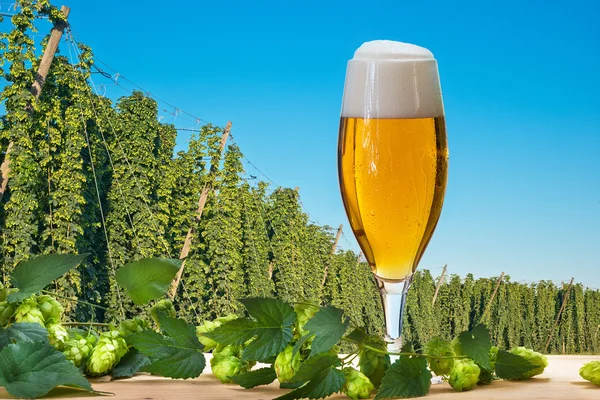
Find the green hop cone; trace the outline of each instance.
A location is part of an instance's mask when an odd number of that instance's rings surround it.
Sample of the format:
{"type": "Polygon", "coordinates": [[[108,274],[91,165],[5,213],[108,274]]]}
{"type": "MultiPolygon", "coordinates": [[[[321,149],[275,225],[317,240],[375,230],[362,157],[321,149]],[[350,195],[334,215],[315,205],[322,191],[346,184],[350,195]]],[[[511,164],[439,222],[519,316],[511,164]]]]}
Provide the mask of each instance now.
{"type": "MultiPolygon", "coordinates": [[[[384,375],[391,363],[390,360],[389,355],[385,354],[381,354],[370,350],[362,348],[359,353],[359,364],[360,372],[367,376],[376,389],[379,387],[384,375]]],[[[368,346],[376,348],[380,350],[386,351],[387,347],[384,340],[375,336],[370,336],[365,342],[368,346]]]]}
{"type": "Polygon", "coordinates": [[[371,393],[374,389],[374,386],[369,379],[369,378],[362,373],[351,367],[343,368],[343,372],[345,377],[345,382],[342,388],[342,392],[352,399],[356,400],[359,399],[367,399],[371,397],[371,393]]]}
{"type": "Polygon", "coordinates": [[[97,337],[93,335],[89,335],[85,337],[85,338],[79,335],[75,335],[75,337],[70,339],[65,342],[63,353],[69,361],[70,360],[75,366],[79,367],[85,363],[92,352],[97,341],[97,337]]]}
{"type": "Polygon", "coordinates": [[[524,358],[536,367],[536,368],[520,376],[517,380],[526,380],[531,378],[534,376],[542,374],[544,370],[548,365],[548,361],[546,356],[542,354],[526,348],[524,347],[517,347],[513,349],[512,348],[511,353],[518,355],[524,358]]]}
{"type": "MultiPolygon", "coordinates": [[[[295,338],[298,339],[304,336],[310,332],[303,329],[305,325],[320,309],[320,307],[308,304],[297,304],[293,306],[297,316],[295,327],[295,338]]],[[[306,341],[309,343],[312,341],[312,338],[306,341]]]]}
{"type": "Polygon", "coordinates": [[[39,308],[36,299],[32,298],[28,298],[19,305],[15,311],[14,318],[17,323],[39,323],[40,325],[45,326],[45,322],[44,317],[42,312],[39,308]]]}
{"type": "Polygon", "coordinates": [[[0,327],[4,327],[11,323],[16,309],[14,304],[10,303],[6,301],[2,301],[1,303],[0,301],[0,327]]]}
{"type": "MultiPolygon", "coordinates": [[[[438,338],[434,338],[427,343],[424,348],[424,353],[427,355],[437,357],[453,356],[455,355],[452,344],[448,341],[438,338]]],[[[449,374],[455,360],[451,358],[445,359],[428,358],[430,368],[436,375],[440,376],[449,374]]]]}
{"type": "Polygon", "coordinates": [[[293,354],[293,346],[287,346],[282,352],[277,355],[274,365],[274,368],[278,378],[279,382],[289,382],[297,372],[302,360],[301,356],[299,351],[293,354]]]}
{"type": "Polygon", "coordinates": [[[249,363],[240,359],[240,358],[232,356],[226,356],[213,356],[210,363],[211,363],[212,373],[223,383],[232,383],[230,377],[249,371],[251,367],[249,363]]]}
{"type": "Polygon", "coordinates": [[[457,391],[465,391],[473,389],[476,386],[479,379],[480,369],[474,361],[470,359],[460,359],[455,361],[450,373],[448,381],[451,386],[457,391]]]}
{"type": "Polygon", "coordinates": [[[163,313],[170,317],[176,317],[176,313],[175,309],[171,300],[168,299],[164,299],[159,301],[152,306],[150,311],[153,321],[155,322],[156,326],[160,328],[160,325],[158,320],[158,316],[159,312],[163,313]]]}
{"type": "Polygon", "coordinates": [[[477,384],[480,385],[486,385],[491,384],[494,379],[494,377],[492,371],[480,367],[480,373],[479,378],[477,384]]]}
{"type": "Polygon", "coordinates": [[[596,385],[600,386],[600,361],[593,361],[586,364],[580,368],[579,373],[582,378],[591,382],[596,385]]]}
{"type": "Polygon", "coordinates": [[[213,351],[213,357],[234,357],[241,358],[241,354],[242,350],[241,346],[228,345],[224,345],[218,344],[213,351]]]}
{"type": "Polygon", "coordinates": [[[495,370],[496,363],[497,359],[498,351],[499,353],[499,348],[495,346],[491,346],[489,354],[490,354],[490,365],[492,370],[495,370]]]}
{"type": "Polygon", "coordinates": [[[65,342],[69,339],[69,334],[65,327],[58,323],[53,323],[46,326],[48,333],[50,344],[58,350],[63,350],[65,342]]]}
{"type": "Polygon", "coordinates": [[[64,310],[63,306],[54,298],[48,295],[41,295],[36,298],[38,306],[44,318],[45,324],[51,324],[58,323],[62,317],[64,310]]]}
{"type": "Polygon", "coordinates": [[[133,319],[129,319],[125,320],[120,323],[119,328],[123,337],[125,337],[131,334],[143,331],[149,329],[149,325],[147,321],[144,320],[139,317],[134,317],[133,319]]]}
{"type": "Polygon", "coordinates": [[[93,349],[86,363],[86,373],[91,376],[100,376],[108,373],[120,360],[128,351],[128,347],[119,330],[112,330],[101,334],[97,344],[93,349]]]}
{"type": "Polygon", "coordinates": [[[458,337],[456,337],[452,340],[451,344],[453,348],[454,352],[456,356],[465,356],[466,354],[465,355],[463,351],[458,337]]]}
{"type": "Polygon", "coordinates": [[[217,342],[206,336],[204,334],[212,331],[221,325],[221,323],[217,321],[205,321],[202,325],[196,327],[196,334],[200,343],[204,345],[204,351],[209,351],[217,346],[217,342]]]}

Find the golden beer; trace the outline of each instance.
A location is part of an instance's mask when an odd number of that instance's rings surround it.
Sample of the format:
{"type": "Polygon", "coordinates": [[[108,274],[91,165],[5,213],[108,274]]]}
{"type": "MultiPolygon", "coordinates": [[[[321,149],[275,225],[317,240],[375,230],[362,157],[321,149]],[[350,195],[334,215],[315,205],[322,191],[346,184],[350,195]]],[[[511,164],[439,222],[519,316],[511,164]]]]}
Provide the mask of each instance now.
{"type": "Polygon", "coordinates": [[[343,201],[352,229],[379,282],[394,282],[403,281],[410,277],[416,268],[434,231],[442,209],[447,177],[448,155],[443,106],[436,61],[429,50],[410,44],[386,41],[375,41],[362,44],[348,64],[342,108],[338,148],[338,173],[343,201]]]}
{"type": "Polygon", "coordinates": [[[343,117],[340,126],[338,154],[338,169],[342,196],[352,229],[374,273],[380,278],[388,280],[402,280],[413,273],[433,233],[441,212],[446,184],[448,154],[444,118],[389,118],[381,119],[347,118],[343,117]]]}

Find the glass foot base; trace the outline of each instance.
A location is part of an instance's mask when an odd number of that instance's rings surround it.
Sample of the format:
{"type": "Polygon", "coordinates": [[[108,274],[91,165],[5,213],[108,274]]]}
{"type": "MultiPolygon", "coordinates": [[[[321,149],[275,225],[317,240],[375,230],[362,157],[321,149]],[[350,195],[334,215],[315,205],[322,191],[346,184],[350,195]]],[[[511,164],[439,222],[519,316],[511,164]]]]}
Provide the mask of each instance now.
{"type": "Polygon", "coordinates": [[[406,296],[411,285],[413,276],[412,275],[401,281],[392,282],[375,277],[380,293],[382,301],[385,323],[386,332],[385,339],[388,344],[388,352],[400,352],[402,345],[402,330],[404,309],[405,309],[406,296]]]}

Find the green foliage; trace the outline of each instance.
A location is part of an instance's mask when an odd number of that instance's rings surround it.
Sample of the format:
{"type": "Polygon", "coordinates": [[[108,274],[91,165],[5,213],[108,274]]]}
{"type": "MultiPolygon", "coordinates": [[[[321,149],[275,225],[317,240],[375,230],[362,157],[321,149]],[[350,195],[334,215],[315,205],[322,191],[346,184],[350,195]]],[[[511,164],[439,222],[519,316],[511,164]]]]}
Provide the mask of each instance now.
{"type": "Polygon", "coordinates": [[[431,382],[431,373],[427,368],[427,362],[423,357],[416,358],[402,357],[393,364],[388,369],[383,379],[375,399],[403,398],[424,396],[429,393],[431,382]]]}
{"type": "Polygon", "coordinates": [[[166,294],[174,277],[181,267],[182,261],[174,259],[147,258],[132,262],[120,268],[117,272],[115,278],[118,284],[125,289],[126,292],[135,304],[145,304],[166,294]]]}

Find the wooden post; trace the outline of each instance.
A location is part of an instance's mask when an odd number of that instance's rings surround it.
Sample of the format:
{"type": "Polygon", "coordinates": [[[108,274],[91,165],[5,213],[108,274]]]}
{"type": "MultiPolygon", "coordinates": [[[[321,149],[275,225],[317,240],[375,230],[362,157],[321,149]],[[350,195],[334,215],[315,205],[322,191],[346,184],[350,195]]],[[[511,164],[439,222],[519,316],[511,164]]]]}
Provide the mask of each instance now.
{"type": "MultiPolygon", "coordinates": [[[[192,239],[195,227],[191,226],[188,231],[179,258],[184,260],[175,278],[172,283],[169,296],[172,300],[177,292],[178,286],[182,276],[185,264],[185,259],[188,255],[190,251],[192,239]]],[[[212,190],[212,186],[207,183],[204,186],[199,198],[196,216],[196,221],[200,221],[205,206],[210,192],[212,190]]],[[[231,128],[231,122],[228,122],[222,134],[220,145],[220,152],[223,153],[231,128]]],[[[209,174],[213,174],[217,171],[218,166],[212,165],[209,174]]]]}
{"type": "Polygon", "coordinates": [[[546,353],[551,342],[556,328],[559,322],[561,316],[568,301],[570,292],[573,284],[574,278],[573,276],[568,287],[560,309],[556,319],[549,333],[549,336],[547,340],[546,344],[544,348],[544,353],[546,353]]]}
{"type": "MultiPolygon", "coordinates": [[[[50,67],[59,44],[60,40],[67,25],[66,20],[70,12],[70,8],[62,5],[61,11],[65,17],[65,21],[59,21],[55,23],[51,31],[51,34],[46,47],[36,74],[35,80],[29,91],[34,95],[36,102],[41,94],[43,85],[47,76],[50,67]]],[[[1,178],[0,185],[0,200],[1,200],[7,188],[10,172],[10,155],[15,144],[11,141],[8,145],[5,154],[4,159],[0,167],[1,178]]],[[[31,112],[31,104],[26,109],[31,112]]]]}
{"type": "Polygon", "coordinates": [[[436,286],[436,289],[433,298],[432,302],[432,306],[435,305],[436,301],[439,291],[440,288],[445,276],[447,268],[447,263],[444,267],[441,275],[436,286]]]}
{"type": "Polygon", "coordinates": [[[502,272],[498,280],[489,302],[488,303],[484,312],[481,319],[482,323],[484,321],[491,308],[491,306],[496,295],[498,291],[500,285],[504,277],[504,272],[502,272]]]}
{"type": "MultiPolygon", "coordinates": [[[[334,255],[341,237],[343,226],[344,225],[340,224],[337,233],[330,253],[332,256],[334,255]]],[[[321,286],[324,286],[325,283],[327,278],[329,264],[325,265],[324,274],[321,286]]]]}

